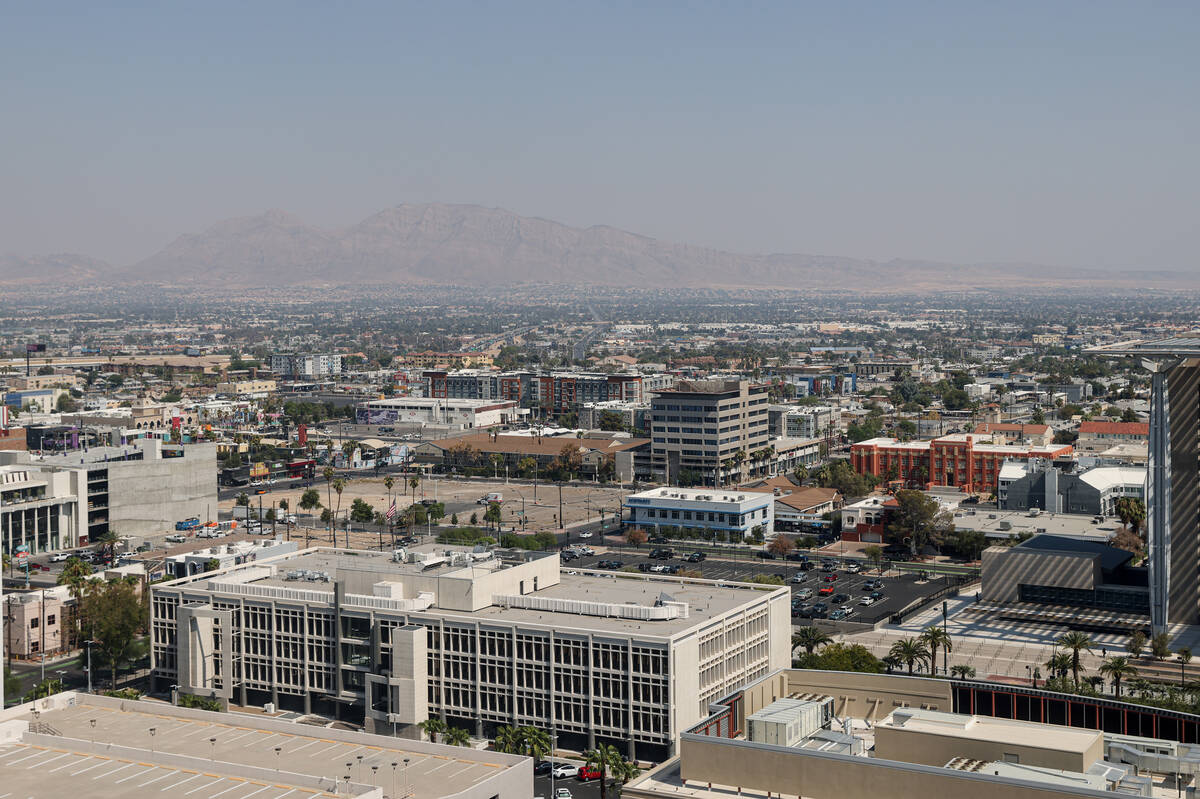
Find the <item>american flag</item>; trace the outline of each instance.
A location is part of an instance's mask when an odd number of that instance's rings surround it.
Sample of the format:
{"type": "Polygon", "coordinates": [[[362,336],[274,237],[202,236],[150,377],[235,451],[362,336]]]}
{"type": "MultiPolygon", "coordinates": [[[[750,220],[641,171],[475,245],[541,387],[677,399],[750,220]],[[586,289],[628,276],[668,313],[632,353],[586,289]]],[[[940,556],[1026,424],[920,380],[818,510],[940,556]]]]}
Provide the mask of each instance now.
{"type": "Polygon", "coordinates": [[[396,506],[396,501],[393,499],[389,508],[386,513],[385,517],[389,522],[394,519],[397,511],[396,506]]]}

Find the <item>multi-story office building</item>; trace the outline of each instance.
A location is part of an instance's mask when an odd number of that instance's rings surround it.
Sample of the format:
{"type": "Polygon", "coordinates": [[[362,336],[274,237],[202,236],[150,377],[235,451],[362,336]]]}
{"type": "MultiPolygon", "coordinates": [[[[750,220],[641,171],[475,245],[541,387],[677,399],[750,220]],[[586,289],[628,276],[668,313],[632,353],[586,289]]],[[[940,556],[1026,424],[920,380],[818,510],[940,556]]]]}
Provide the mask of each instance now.
{"type": "Polygon", "coordinates": [[[432,368],[439,367],[461,369],[467,369],[475,367],[490,367],[493,362],[492,356],[482,352],[445,352],[426,351],[415,353],[409,353],[400,359],[401,363],[408,366],[423,368],[432,368]]]}
{"type": "Polygon", "coordinates": [[[574,372],[494,372],[478,370],[444,371],[433,370],[423,373],[426,396],[451,399],[504,399],[519,403],[522,407],[533,408],[552,413],[563,413],[578,409],[582,404],[613,401],[640,402],[644,400],[643,379],[641,375],[574,372]]]}
{"type": "Polygon", "coordinates": [[[40,455],[19,451],[0,451],[0,464],[9,482],[3,484],[4,505],[0,505],[0,541],[6,554],[22,543],[33,553],[84,545],[111,529],[121,535],[142,536],[164,532],[177,520],[195,516],[205,520],[215,518],[217,512],[216,443],[173,445],[156,438],[141,438],[122,446],[105,446],[40,455]]]}
{"type": "Polygon", "coordinates": [[[767,386],[742,381],[684,381],[654,397],[651,402],[651,453],[653,470],[667,483],[678,482],[685,471],[697,476],[699,484],[716,486],[743,482],[754,476],[762,476],[770,472],[773,459],[769,447],[767,386]]]}
{"type": "Polygon", "coordinates": [[[972,434],[951,434],[931,440],[901,442],[896,438],[880,437],[852,444],[850,464],[860,473],[920,485],[932,484],[956,487],[967,492],[983,491],[994,492],[998,489],[1001,468],[1006,461],[1041,459],[1051,461],[1070,458],[1074,451],[1070,445],[1054,445],[1046,446],[997,443],[991,438],[972,434]]]}
{"type": "Polygon", "coordinates": [[[774,494],[755,491],[744,491],[663,487],[629,495],[624,499],[627,525],[658,531],[666,526],[689,530],[705,530],[716,534],[718,540],[741,541],[750,537],[757,527],[764,536],[774,533],[773,515],[775,500],[774,494]]]}
{"type": "Polygon", "coordinates": [[[342,371],[342,356],[336,353],[326,354],[298,353],[279,353],[271,355],[271,370],[279,377],[294,379],[314,379],[339,375],[342,371]]]}
{"type": "Polygon", "coordinates": [[[445,399],[414,397],[396,397],[372,400],[361,404],[356,408],[356,421],[360,424],[435,424],[466,429],[481,428],[509,424],[518,418],[518,409],[515,402],[500,400],[470,399],[445,399]]]}
{"type": "Polygon", "coordinates": [[[771,436],[807,439],[822,438],[833,428],[840,412],[835,408],[828,406],[806,406],[773,405],[769,407],[769,420],[771,436]]]}
{"type": "Polygon", "coordinates": [[[680,733],[706,715],[712,701],[790,662],[790,625],[788,589],[624,573],[561,573],[557,553],[471,551],[464,547],[425,546],[395,553],[310,549],[152,586],[152,670],[157,685],[243,703],[274,701],[280,706],[352,717],[373,730],[413,736],[419,723],[434,715],[484,736],[500,725],[529,725],[554,732],[564,748],[589,748],[602,741],[620,745],[632,755],[656,760],[671,753],[680,733]]]}

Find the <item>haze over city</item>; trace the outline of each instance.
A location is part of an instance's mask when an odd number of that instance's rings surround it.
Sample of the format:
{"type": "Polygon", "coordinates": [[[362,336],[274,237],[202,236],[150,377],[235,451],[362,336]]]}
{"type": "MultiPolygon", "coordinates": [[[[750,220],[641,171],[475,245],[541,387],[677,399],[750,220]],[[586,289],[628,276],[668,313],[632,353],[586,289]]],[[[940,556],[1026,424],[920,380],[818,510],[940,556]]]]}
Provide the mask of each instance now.
{"type": "Polygon", "coordinates": [[[82,253],[123,267],[149,257],[181,235],[201,232],[220,220],[282,209],[321,229],[343,228],[392,205],[431,202],[478,204],[582,227],[608,225],[668,241],[744,253],[789,253],[970,263],[1023,262],[1065,267],[1193,270],[1199,235],[1193,219],[1200,183],[1193,147],[1197,126],[1199,8],[1192,3],[1033,2],[831,6],[824,4],[707,5],[681,4],[283,4],[111,7],[88,4],[9,6],[0,35],[2,185],[0,196],[0,254],[82,253]]]}

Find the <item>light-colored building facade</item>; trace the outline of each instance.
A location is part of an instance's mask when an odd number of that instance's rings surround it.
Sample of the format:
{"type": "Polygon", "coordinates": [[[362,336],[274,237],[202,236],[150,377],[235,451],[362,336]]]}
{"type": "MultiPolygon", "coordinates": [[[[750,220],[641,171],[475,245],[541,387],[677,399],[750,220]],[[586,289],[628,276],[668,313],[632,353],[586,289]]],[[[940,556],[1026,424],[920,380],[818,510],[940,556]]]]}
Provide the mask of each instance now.
{"type": "Polygon", "coordinates": [[[342,355],[335,353],[318,354],[308,353],[279,353],[271,356],[271,370],[278,376],[286,378],[311,379],[340,375],[342,371],[342,355]]]}
{"type": "Polygon", "coordinates": [[[664,527],[711,530],[722,538],[739,542],[751,537],[756,527],[766,536],[774,532],[774,493],[728,489],[683,488],[661,487],[626,496],[623,504],[626,514],[626,524],[654,531],[664,527]]]}
{"type": "Polygon", "coordinates": [[[790,661],[790,622],[787,589],[655,576],[602,573],[562,574],[557,554],[426,546],[395,553],[312,549],[152,586],[152,665],[155,682],[192,693],[245,703],[264,701],[362,718],[368,729],[413,736],[424,718],[439,716],[484,735],[500,725],[532,725],[558,734],[561,746],[584,748],[603,741],[619,744],[631,754],[662,756],[672,751],[681,731],[707,715],[710,702],[790,661]]]}
{"type": "Polygon", "coordinates": [[[359,424],[435,424],[466,429],[484,428],[509,424],[518,418],[517,403],[503,400],[448,399],[411,397],[397,397],[373,400],[360,404],[356,409],[356,419],[359,424]]]}
{"type": "Polygon", "coordinates": [[[275,392],[277,385],[276,381],[272,379],[259,379],[241,379],[233,381],[218,383],[216,387],[216,393],[234,396],[266,396],[275,392]]]}
{"type": "Polygon", "coordinates": [[[0,505],[0,538],[7,553],[20,542],[29,546],[32,553],[82,546],[111,529],[123,536],[145,536],[164,533],[178,520],[193,517],[212,520],[217,515],[216,443],[170,444],[156,438],[140,438],[122,446],[100,447],[42,455],[22,451],[0,452],[0,466],[15,477],[10,478],[13,504],[0,505]]]}
{"type": "Polygon", "coordinates": [[[1116,446],[1132,444],[1147,445],[1149,440],[1149,424],[1138,422],[1085,421],[1080,423],[1079,436],[1075,445],[1080,452],[1102,452],[1116,446]]]}

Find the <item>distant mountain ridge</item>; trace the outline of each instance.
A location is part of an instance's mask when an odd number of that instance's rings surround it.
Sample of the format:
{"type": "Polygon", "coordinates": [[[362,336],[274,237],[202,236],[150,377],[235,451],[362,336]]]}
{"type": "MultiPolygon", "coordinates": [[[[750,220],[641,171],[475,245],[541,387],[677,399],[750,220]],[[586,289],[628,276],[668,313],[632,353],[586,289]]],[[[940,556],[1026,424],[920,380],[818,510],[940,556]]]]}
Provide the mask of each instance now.
{"type": "Polygon", "coordinates": [[[1161,272],[1113,273],[1022,264],[955,265],[915,260],[873,261],[843,257],[790,254],[740,254],[660,240],[606,226],[575,228],[547,220],[474,205],[410,204],[387,209],[346,228],[325,230],[279,210],[221,221],[200,233],[183,235],[153,255],[127,267],[115,267],[85,256],[0,257],[0,280],[27,283],[69,280],[117,280],[200,288],[323,285],[500,285],[542,283],[653,287],[845,288],[870,292],[905,289],[949,290],[1083,285],[1089,287],[1147,285],[1147,280],[1176,281],[1180,276],[1161,272]]]}

